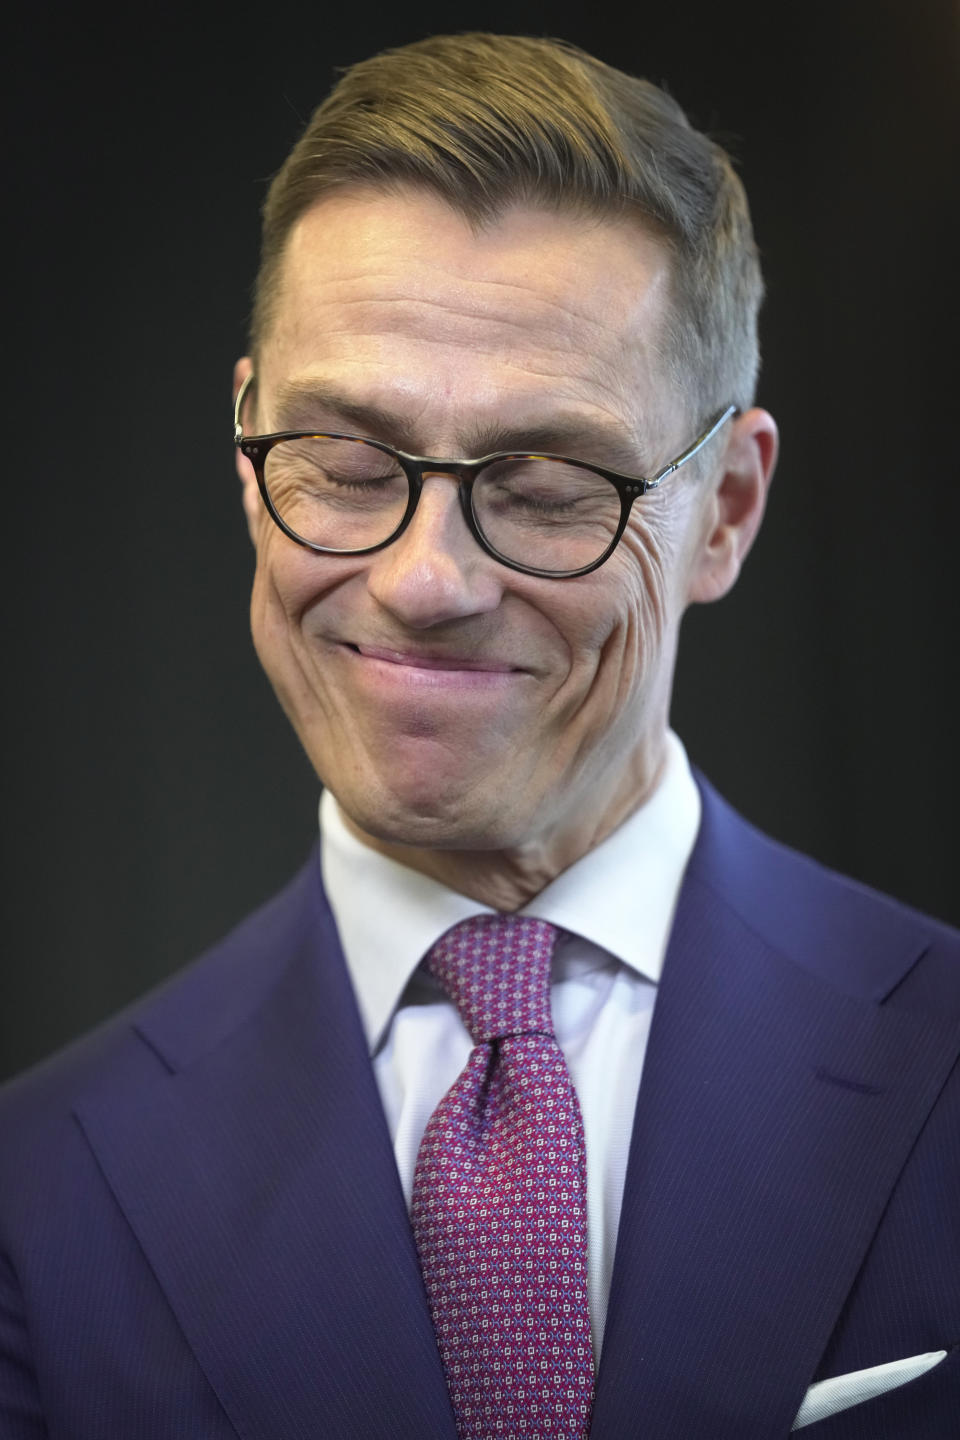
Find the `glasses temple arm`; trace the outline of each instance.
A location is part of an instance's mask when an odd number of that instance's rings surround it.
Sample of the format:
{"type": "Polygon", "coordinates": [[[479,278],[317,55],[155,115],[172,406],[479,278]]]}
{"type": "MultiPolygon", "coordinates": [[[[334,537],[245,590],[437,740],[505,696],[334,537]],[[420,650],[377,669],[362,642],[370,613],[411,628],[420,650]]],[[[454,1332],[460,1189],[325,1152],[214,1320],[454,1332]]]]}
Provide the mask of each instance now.
{"type": "Polygon", "coordinates": [[[243,438],[243,432],[241,418],[241,413],[244,400],[249,389],[255,378],[252,370],[243,382],[237,393],[234,408],[234,443],[238,445],[243,438]]]}
{"type": "Polygon", "coordinates": [[[733,415],[738,413],[740,407],[731,404],[720,414],[706,431],[689,447],[660,471],[655,477],[646,483],[646,490],[657,488],[662,482],[697,454],[733,415]]]}

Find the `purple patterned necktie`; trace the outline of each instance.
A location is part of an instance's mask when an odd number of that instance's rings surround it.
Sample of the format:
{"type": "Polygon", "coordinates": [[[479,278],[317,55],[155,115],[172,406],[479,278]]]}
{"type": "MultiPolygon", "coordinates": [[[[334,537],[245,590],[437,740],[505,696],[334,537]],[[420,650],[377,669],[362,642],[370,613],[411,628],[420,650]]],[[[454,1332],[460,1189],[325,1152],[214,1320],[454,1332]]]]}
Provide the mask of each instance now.
{"type": "Polygon", "coordinates": [[[552,1027],[549,992],[551,957],[558,931],[546,922],[526,917],[487,915],[462,922],[442,936],[426,957],[427,966],[453,1000],[475,1044],[464,1070],[430,1118],[418,1153],[411,1218],[460,1440],[583,1440],[589,1433],[594,1381],[588,1304],[585,1147],[579,1103],[552,1027]]]}

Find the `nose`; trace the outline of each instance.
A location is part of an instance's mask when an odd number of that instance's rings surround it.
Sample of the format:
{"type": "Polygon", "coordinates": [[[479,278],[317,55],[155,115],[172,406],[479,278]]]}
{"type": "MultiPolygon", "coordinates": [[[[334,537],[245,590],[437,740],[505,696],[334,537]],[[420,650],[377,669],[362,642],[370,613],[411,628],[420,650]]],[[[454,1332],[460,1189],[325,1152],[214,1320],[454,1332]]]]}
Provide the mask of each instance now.
{"type": "Polygon", "coordinates": [[[448,476],[426,474],[416,512],[404,533],[385,549],[372,556],[367,583],[372,596],[404,624],[415,630],[495,610],[503,595],[500,566],[483,552],[469,531],[460,508],[456,479],[448,476]]]}

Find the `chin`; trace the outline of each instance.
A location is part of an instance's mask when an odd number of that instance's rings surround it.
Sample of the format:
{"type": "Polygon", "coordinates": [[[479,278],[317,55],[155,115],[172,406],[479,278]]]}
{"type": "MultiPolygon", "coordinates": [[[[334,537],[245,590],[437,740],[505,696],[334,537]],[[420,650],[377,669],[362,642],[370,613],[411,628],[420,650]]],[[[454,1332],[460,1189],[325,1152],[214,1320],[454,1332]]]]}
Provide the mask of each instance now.
{"type": "Polygon", "coordinates": [[[383,841],[407,845],[458,848],[470,836],[499,826],[503,810],[504,782],[497,778],[505,769],[502,756],[482,755],[430,738],[389,735],[372,737],[340,735],[313,757],[316,769],[347,815],[369,835],[383,841]]]}
{"type": "Polygon", "coordinates": [[[352,786],[338,788],[335,780],[329,786],[349,820],[370,838],[383,844],[435,850],[498,850],[510,847],[514,839],[516,820],[503,814],[502,793],[480,796],[472,787],[444,786],[425,782],[401,787],[394,783],[363,788],[359,794],[352,786]]]}

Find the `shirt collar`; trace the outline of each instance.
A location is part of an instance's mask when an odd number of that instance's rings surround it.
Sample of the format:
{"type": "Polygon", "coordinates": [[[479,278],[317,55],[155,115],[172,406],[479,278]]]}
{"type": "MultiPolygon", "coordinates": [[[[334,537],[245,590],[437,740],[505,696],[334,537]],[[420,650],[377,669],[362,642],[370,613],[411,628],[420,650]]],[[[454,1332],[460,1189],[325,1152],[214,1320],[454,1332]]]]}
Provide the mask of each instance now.
{"type": "MultiPolygon", "coordinates": [[[[656,790],[612,834],[551,882],[520,912],[546,920],[593,943],[651,981],[658,982],[680,886],[700,823],[700,799],[682,743],[672,731],[667,733],[666,762],[656,790]]],[[[427,951],[448,928],[471,916],[493,912],[485,906],[383,855],[361,841],[348,829],[332,793],[324,791],[320,805],[322,879],[338,929],[371,1053],[378,1048],[387,1024],[414,970],[427,951]]]]}

